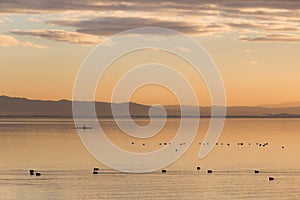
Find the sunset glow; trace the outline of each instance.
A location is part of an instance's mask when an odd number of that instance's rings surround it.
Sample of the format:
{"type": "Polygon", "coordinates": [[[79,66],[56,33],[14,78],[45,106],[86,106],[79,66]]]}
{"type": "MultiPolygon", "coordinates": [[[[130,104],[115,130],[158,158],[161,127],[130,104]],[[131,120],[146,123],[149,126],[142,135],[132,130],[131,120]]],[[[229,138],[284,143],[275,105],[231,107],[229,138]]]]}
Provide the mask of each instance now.
{"type": "MultiPolygon", "coordinates": [[[[234,1],[209,1],[199,4],[182,1],[162,1],[158,4],[154,2],[142,1],[133,1],[129,3],[114,1],[107,2],[71,1],[65,1],[58,4],[52,1],[42,4],[36,4],[34,0],[11,2],[0,2],[0,44],[1,72],[0,77],[1,95],[24,97],[35,99],[71,99],[74,80],[81,64],[90,51],[99,43],[114,34],[129,29],[150,26],[154,26],[174,29],[192,37],[206,49],[219,68],[226,88],[228,105],[257,105],[296,101],[300,99],[299,83],[300,63],[299,53],[300,49],[299,3],[294,1],[283,3],[270,3],[263,1],[248,2],[234,1]]],[[[139,55],[129,57],[119,63],[132,67],[142,61],[154,59],[159,60],[164,56],[164,62],[175,68],[187,69],[184,63],[177,63],[174,58],[145,52],[139,55]]],[[[198,87],[199,104],[210,105],[208,94],[202,82],[195,79],[193,86],[198,87]]],[[[147,104],[158,103],[153,94],[150,90],[140,95],[136,94],[131,100],[147,104]]],[[[109,101],[109,95],[103,94],[97,94],[97,101],[109,101]]],[[[159,102],[165,104],[177,104],[171,97],[159,102]]],[[[116,69],[122,67],[117,64],[116,69]]],[[[187,70],[186,74],[191,75],[187,70]]]]}

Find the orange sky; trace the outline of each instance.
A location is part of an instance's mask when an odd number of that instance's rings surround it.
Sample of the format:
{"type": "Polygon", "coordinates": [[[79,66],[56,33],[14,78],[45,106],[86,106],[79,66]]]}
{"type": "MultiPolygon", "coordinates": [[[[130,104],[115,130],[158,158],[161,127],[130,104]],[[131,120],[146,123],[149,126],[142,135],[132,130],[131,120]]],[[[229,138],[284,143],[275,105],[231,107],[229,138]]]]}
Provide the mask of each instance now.
{"type": "MultiPolygon", "coordinates": [[[[197,4],[173,1],[175,6],[184,3],[185,7],[179,10],[175,10],[161,2],[164,7],[164,11],[151,2],[137,1],[132,2],[130,11],[119,8],[108,7],[99,10],[88,5],[69,9],[68,4],[60,9],[49,8],[43,5],[35,6],[28,0],[28,5],[14,4],[0,5],[0,95],[4,95],[24,97],[35,99],[71,99],[74,81],[80,65],[95,45],[111,35],[123,30],[146,26],[158,26],[175,29],[196,39],[208,52],[220,70],[225,85],[228,105],[250,105],[269,104],[300,100],[300,59],[299,55],[300,49],[300,7],[297,2],[293,5],[275,1],[273,5],[266,4],[262,1],[257,1],[252,4],[242,3],[232,0],[231,5],[223,2],[197,4]],[[36,14],[27,14],[29,10],[36,14]]],[[[157,61],[162,62],[182,71],[191,81],[201,105],[209,105],[210,101],[209,95],[201,78],[188,68],[188,64],[169,55],[155,52],[142,52],[119,59],[113,66],[114,70],[105,81],[105,92],[97,92],[97,100],[108,101],[113,83],[124,70],[142,63],[157,61]]],[[[132,97],[132,101],[148,104],[158,103],[167,104],[176,104],[176,99],[168,90],[154,86],[147,86],[138,90],[132,97]]]]}

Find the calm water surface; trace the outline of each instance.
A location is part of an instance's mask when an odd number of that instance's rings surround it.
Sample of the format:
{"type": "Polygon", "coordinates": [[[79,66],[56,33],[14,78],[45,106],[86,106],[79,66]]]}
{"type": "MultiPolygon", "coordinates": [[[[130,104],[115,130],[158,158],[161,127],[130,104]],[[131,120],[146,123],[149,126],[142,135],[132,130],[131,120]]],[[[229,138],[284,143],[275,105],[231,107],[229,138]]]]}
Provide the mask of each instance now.
{"type": "MultiPolygon", "coordinates": [[[[128,174],[115,171],[103,165],[93,158],[83,147],[77,134],[71,119],[23,119],[1,118],[0,123],[0,199],[98,199],[292,199],[300,199],[300,161],[299,157],[300,119],[228,119],[218,143],[215,147],[213,151],[203,160],[198,159],[198,153],[210,119],[203,119],[200,123],[198,133],[191,147],[179,160],[166,168],[168,172],[162,175],[159,171],[145,174],[128,174]],[[31,176],[27,173],[29,169],[35,169],[43,174],[39,177],[31,176]],[[101,174],[93,175],[91,170],[95,167],[101,168],[101,174]],[[275,181],[268,181],[269,176],[275,177],[275,181]],[[207,173],[207,169],[213,169],[212,175],[207,173]],[[260,170],[259,174],[254,174],[254,170],[260,170]],[[201,170],[197,171],[196,166],[201,166],[201,170]]],[[[138,139],[127,136],[120,131],[112,120],[102,119],[101,123],[108,137],[118,146],[129,151],[138,152],[148,152],[162,147],[158,144],[171,141],[178,127],[179,119],[170,119],[163,130],[155,137],[148,139],[138,139]]],[[[149,121],[142,119],[138,119],[137,124],[146,125],[149,121]]]]}

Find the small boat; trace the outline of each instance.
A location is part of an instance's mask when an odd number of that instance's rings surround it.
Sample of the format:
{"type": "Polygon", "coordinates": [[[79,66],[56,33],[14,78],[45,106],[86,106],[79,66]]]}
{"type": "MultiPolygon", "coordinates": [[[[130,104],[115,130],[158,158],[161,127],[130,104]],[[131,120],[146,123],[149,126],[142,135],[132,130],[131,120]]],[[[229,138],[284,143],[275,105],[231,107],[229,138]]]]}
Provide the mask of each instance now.
{"type": "Polygon", "coordinates": [[[85,125],[81,126],[83,127],[76,127],[76,129],[81,129],[86,130],[87,129],[91,129],[93,128],[85,125]]]}

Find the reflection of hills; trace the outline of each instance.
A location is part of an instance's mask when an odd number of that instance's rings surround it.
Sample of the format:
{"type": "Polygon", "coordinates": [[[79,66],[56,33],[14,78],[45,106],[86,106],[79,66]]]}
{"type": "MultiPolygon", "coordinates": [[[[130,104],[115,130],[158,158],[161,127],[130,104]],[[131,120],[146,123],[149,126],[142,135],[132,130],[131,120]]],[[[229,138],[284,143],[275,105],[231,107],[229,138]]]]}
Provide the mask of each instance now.
{"type": "MultiPolygon", "coordinates": [[[[53,101],[35,100],[31,100],[23,98],[16,98],[4,96],[0,96],[0,116],[35,116],[39,117],[43,116],[60,117],[72,117],[72,102],[67,100],[53,101]]],[[[259,107],[235,106],[227,107],[227,116],[230,117],[295,117],[300,117],[300,106],[296,107],[259,107]]],[[[133,103],[129,103],[130,111],[131,115],[134,116],[144,117],[148,116],[149,106],[133,103]]],[[[97,115],[101,117],[108,117],[112,116],[111,107],[111,103],[100,102],[96,102],[95,104],[97,115]]],[[[180,116],[180,106],[164,106],[167,110],[168,116],[174,116],[172,117],[180,116]]],[[[185,110],[187,110],[187,116],[196,116],[195,107],[191,106],[185,106],[185,110]]],[[[211,107],[200,107],[200,111],[202,116],[210,116],[211,107]]],[[[128,105],[128,103],[123,103],[119,104],[114,104],[118,109],[122,109],[128,105]]],[[[90,102],[77,102],[83,104],[90,104],[90,102]]]]}

